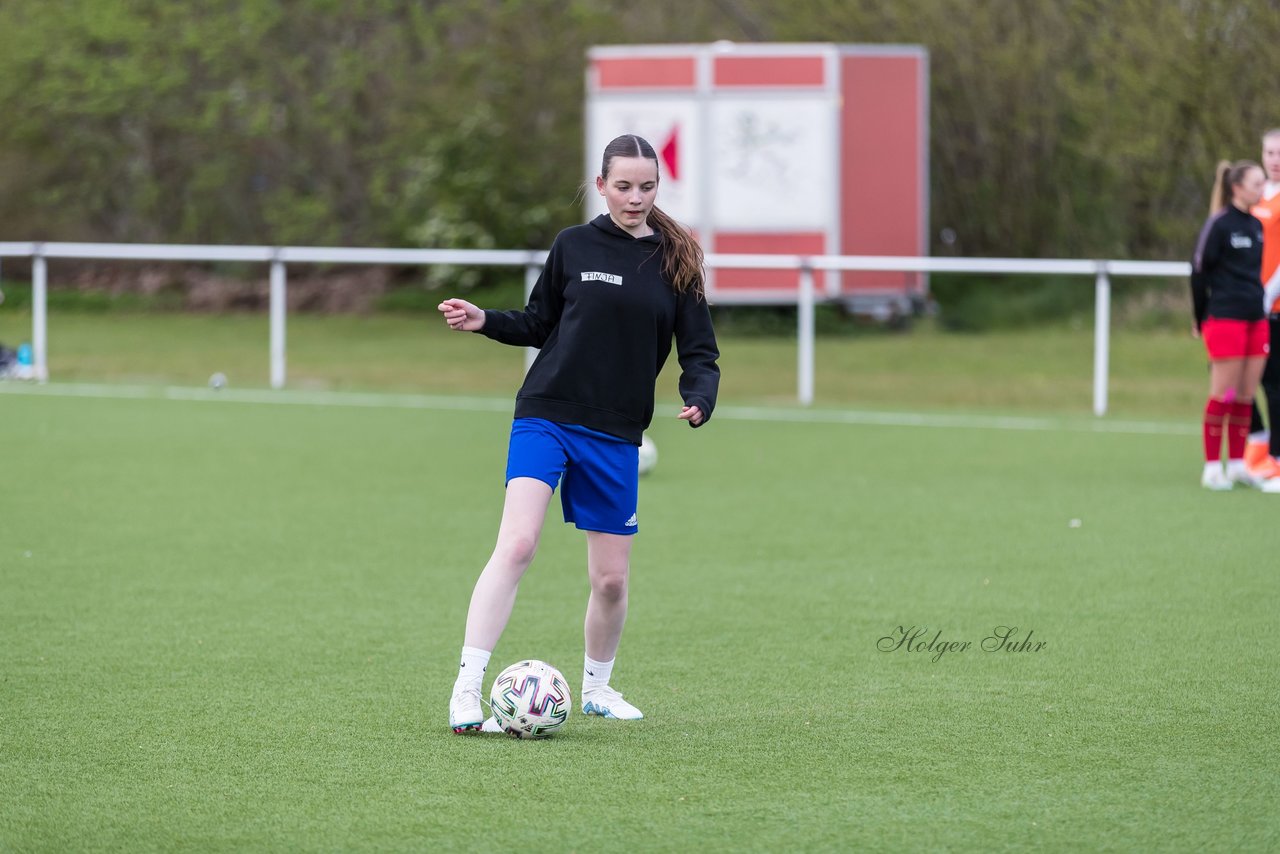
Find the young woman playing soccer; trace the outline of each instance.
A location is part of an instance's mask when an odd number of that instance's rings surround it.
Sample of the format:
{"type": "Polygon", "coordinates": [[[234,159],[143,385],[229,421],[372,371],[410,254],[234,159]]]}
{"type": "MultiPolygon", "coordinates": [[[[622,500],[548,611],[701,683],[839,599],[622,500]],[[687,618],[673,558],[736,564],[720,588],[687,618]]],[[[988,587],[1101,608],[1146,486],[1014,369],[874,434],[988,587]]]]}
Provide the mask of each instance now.
{"type": "Polygon", "coordinates": [[[1201,485],[1212,490],[1230,490],[1235,483],[1258,487],[1263,482],[1248,473],[1243,457],[1249,429],[1253,395],[1261,377],[1269,349],[1269,331],[1262,303],[1261,261],[1263,236],[1261,223],[1248,212],[1261,198],[1264,180],[1262,169],[1254,162],[1219,163],[1214,188],[1216,212],[1209,217],[1201,231],[1193,257],[1191,283],[1196,327],[1205,342],[1211,365],[1210,391],[1203,422],[1205,465],[1201,485]],[[1225,472],[1220,461],[1223,430],[1227,433],[1228,460],[1225,472]]]}
{"type": "Polygon", "coordinates": [[[450,727],[457,733],[495,729],[482,713],[481,686],[487,664],[512,612],[519,582],[533,559],[551,496],[559,484],[564,518],[586,532],[589,591],[584,630],[586,650],[581,698],[584,713],[619,719],[640,719],[641,712],[608,684],[626,616],[631,538],[637,532],[638,448],[653,415],[655,381],[675,341],[682,372],[678,386],[685,405],[678,417],[694,428],[706,423],[714,408],[719,382],[718,351],[703,287],[702,251],[691,235],[654,205],[659,181],[658,157],[650,144],[636,135],[617,137],[606,147],[596,187],[607,203],[608,213],[559,233],[523,311],[483,310],[461,299],[447,299],[438,306],[451,329],[477,332],[502,343],[541,348],[516,398],[506,473],[506,497],[495,548],[475,586],[468,611],[460,669],[450,702],[450,727]]]}

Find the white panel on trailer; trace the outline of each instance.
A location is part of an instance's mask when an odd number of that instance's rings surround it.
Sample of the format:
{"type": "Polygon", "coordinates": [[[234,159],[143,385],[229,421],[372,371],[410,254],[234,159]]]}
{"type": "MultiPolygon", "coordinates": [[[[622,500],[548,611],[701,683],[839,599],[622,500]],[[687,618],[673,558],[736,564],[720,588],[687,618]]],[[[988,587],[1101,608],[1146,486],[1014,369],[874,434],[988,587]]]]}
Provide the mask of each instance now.
{"type": "Polygon", "coordinates": [[[828,96],[793,95],[785,98],[754,98],[749,96],[727,95],[716,98],[711,105],[711,141],[715,152],[711,166],[713,219],[718,229],[792,231],[824,231],[829,224],[830,208],[829,199],[836,182],[829,165],[835,160],[836,116],[828,96]]]}

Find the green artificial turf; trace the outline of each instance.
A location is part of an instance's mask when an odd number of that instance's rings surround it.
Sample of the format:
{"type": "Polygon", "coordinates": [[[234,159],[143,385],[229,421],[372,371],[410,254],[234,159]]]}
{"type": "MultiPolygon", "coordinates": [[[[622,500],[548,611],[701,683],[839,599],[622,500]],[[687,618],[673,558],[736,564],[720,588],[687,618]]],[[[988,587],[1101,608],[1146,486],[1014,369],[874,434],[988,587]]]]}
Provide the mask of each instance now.
{"type": "MultiPolygon", "coordinates": [[[[662,456],[642,486],[629,619],[613,682],[648,715],[641,723],[574,717],[547,742],[451,734],[445,720],[469,592],[496,534],[509,411],[459,399],[458,409],[334,396],[327,405],[252,403],[232,390],[200,400],[79,398],[55,384],[45,393],[0,393],[0,851],[435,851],[1274,850],[1280,843],[1275,605],[1280,595],[1273,536],[1280,496],[1201,491],[1195,428],[1095,434],[1080,418],[1038,430],[765,421],[727,408],[704,429],[689,431],[666,406],[652,432],[662,456]],[[901,626],[973,646],[942,653],[888,649],[901,626]],[[1013,652],[980,649],[999,625],[1046,645],[1013,652]]],[[[490,670],[530,656],[554,662],[578,689],[586,592],[583,538],[552,507],[541,548],[490,670]]]]}

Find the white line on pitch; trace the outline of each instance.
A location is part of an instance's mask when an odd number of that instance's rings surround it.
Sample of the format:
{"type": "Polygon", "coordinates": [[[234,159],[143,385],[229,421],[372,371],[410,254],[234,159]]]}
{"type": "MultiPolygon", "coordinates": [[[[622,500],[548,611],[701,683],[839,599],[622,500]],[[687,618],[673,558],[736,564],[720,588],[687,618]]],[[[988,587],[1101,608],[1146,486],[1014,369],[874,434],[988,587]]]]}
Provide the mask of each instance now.
{"type": "MultiPolygon", "coordinates": [[[[40,386],[21,383],[0,383],[0,393],[104,399],[153,399],[204,402],[486,412],[512,412],[512,398],[408,394],[250,389],[225,389],[217,391],[197,387],[59,383],[40,386]]],[[[726,405],[715,408],[715,418],[721,420],[959,429],[990,429],[1024,431],[1054,431],[1184,436],[1199,433],[1197,425],[1160,422],[983,415],[781,408],[726,405]]],[[[678,414],[678,406],[660,405],[656,410],[663,415],[678,414]]]]}

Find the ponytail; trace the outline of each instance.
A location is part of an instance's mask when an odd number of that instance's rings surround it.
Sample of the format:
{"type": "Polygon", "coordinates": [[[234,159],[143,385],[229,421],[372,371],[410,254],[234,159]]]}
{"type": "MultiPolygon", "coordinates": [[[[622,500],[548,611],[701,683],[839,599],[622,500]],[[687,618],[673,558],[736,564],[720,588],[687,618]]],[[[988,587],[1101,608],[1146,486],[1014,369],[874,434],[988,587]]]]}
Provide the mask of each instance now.
{"type": "Polygon", "coordinates": [[[701,246],[686,229],[655,205],[649,212],[648,223],[659,233],[664,251],[662,273],[677,293],[687,293],[699,298],[705,298],[703,269],[704,257],[701,246]]]}
{"type": "Polygon", "coordinates": [[[1227,177],[1231,169],[1231,162],[1222,159],[1216,166],[1214,182],[1211,191],[1209,210],[1209,215],[1213,216],[1231,203],[1231,193],[1230,184],[1227,177]]]}

